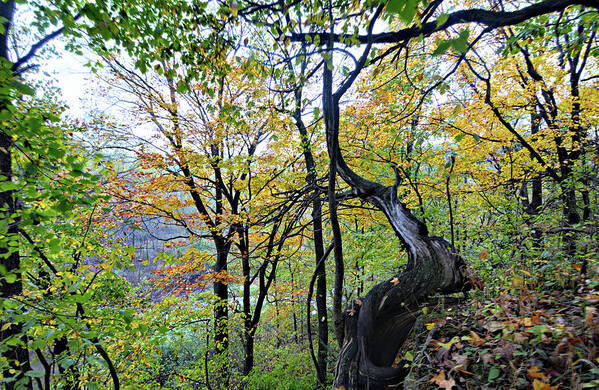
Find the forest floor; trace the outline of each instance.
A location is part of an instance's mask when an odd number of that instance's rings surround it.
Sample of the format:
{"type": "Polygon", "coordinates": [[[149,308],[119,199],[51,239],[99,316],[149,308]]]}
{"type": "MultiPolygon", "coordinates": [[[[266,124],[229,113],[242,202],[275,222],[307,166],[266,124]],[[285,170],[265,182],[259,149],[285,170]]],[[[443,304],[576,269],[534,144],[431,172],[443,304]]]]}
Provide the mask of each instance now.
{"type": "Polygon", "coordinates": [[[527,389],[542,390],[599,388],[599,360],[597,348],[599,344],[599,278],[596,264],[586,275],[581,275],[579,266],[539,265],[534,273],[530,268],[510,271],[493,281],[484,290],[475,292],[465,305],[429,308],[417,332],[419,336],[402,358],[412,362],[413,369],[409,377],[410,387],[421,389],[527,389]]]}

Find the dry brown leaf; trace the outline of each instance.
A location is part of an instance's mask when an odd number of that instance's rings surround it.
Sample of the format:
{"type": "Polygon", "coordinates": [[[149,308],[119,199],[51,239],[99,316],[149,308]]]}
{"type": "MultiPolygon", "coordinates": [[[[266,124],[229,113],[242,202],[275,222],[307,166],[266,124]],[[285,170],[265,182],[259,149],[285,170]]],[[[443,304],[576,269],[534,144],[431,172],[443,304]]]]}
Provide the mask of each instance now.
{"type": "Polygon", "coordinates": [[[399,283],[399,278],[397,277],[393,277],[390,282],[394,285],[398,285],[399,283]]]}
{"type": "Polygon", "coordinates": [[[530,327],[533,326],[533,322],[531,318],[529,317],[527,317],[523,319],[523,323],[526,327],[530,327]]]}
{"type": "Polygon", "coordinates": [[[485,353],[481,355],[481,359],[482,358],[484,364],[488,364],[494,362],[494,355],[491,353],[485,353]]]}
{"type": "Polygon", "coordinates": [[[525,334],[521,333],[515,333],[513,337],[515,343],[520,344],[524,344],[528,339],[528,338],[525,334]]]}
{"type": "Polygon", "coordinates": [[[467,367],[468,363],[468,356],[457,353],[453,353],[452,356],[452,360],[456,362],[460,367],[465,368],[467,367]]]}
{"type": "Polygon", "coordinates": [[[360,299],[356,299],[358,300],[355,300],[355,304],[358,306],[362,306],[362,301],[360,299]]]}
{"type": "Polygon", "coordinates": [[[585,321],[586,326],[589,327],[592,325],[592,321],[597,309],[594,307],[587,306],[586,308],[585,321]]]}
{"type": "Polygon", "coordinates": [[[456,384],[455,380],[452,378],[446,378],[445,373],[446,372],[442,370],[441,372],[431,378],[430,382],[432,382],[436,383],[439,387],[440,388],[447,390],[451,390],[453,386],[457,385],[456,384]]]}

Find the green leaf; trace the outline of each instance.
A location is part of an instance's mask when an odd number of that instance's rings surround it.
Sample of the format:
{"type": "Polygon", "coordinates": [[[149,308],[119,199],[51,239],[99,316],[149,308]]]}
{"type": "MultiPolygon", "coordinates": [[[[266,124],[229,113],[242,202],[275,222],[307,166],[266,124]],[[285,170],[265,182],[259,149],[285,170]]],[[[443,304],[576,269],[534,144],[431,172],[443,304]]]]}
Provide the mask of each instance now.
{"type": "Polygon", "coordinates": [[[418,7],[419,0],[406,0],[405,3],[403,10],[401,10],[399,14],[401,19],[406,25],[411,23],[413,21],[414,17],[416,14],[418,7]]]}
{"type": "Polygon", "coordinates": [[[442,40],[438,41],[437,46],[433,52],[433,56],[437,56],[442,54],[446,52],[452,44],[452,40],[442,40]]]}
{"type": "Polygon", "coordinates": [[[20,186],[16,183],[15,183],[8,181],[2,181],[4,182],[0,182],[0,192],[11,191],[20,188],[20,186]]]}
{"type": "Polygon", "coordinates": [[[313,112],[313,120],[315,120],[319,118],[320,116],[320,108],[318,107],[314,107],[313,112]]]}
{"type": "Polygon", "coordinates": [[[33,378],[43,377],[45,374],[45,372],[40,370],[32,370],[25,373],[26,376],[33,378]]]}
{"type": "Polygon", "coordinates": [[[33,96],[35,94],[35,90],[31,87],[25,84],[14,81],[12,85],[16,90],[25,95],[33,96]]]}
{"type": "Polygon", "coordinates": [[[387,4],[386,10],[390,13],[397,14],[401,12],[406,4],[406,0],[390,0],[387,4]]]}
{"type": "Polygon", "coordinates": [[[176,89],[178,93],[182,93],[186,91],[188,89],[188,85],[182,80],[178,80],[176,85],[176,89]]]}
{"type": "Polygon", "coordinates": [[[51,253],[55,254],[59,252],[60,252],[60,240],[57,238],[52,238],[48,244],[51,253]]]}
{"type": "Polygon", "coordinates": [[[38,117],[32,117],[26,121],[26,125],[31,131],[35,132],[39,132],[42,123],[42,119],[38,117]]]}
{"type": "Polygon", "coordinates": [[[444,14],[439,15],[439,16],[437,19],[436,24],[437,28],[441,27],[442,25],[446,23],[449,17],[449,15],[444,13],[444,14]]]}
{"type": "Polygon", "coordinates": [[[459,37],[452,40],[452,45],[457,52],[463,53],[467,52],[468,48],[468,38],[470,33],[469,29],[465,29],[460,32],[459,37]]]}
{"type": "Polygon", "coordinates": [[[75,363],[72,359],[68,358],[65,358],[60,364],[62,368],[66,369],[73,365],[75,363]]]}
{"type": "Polygon", "coordinates": [[[5,279],[8,284],[11,284],[15,282],[17,278],[17,275],[13,273],[11,273],[6,275],[5,274],[5,279]]]}
{"type": "Polygon", "coordinates": [[[499,369],[495,367],[491,367],[491,368],[488,375],[488,381],[492,381],[498,377],[500,373],[499,369]]]}

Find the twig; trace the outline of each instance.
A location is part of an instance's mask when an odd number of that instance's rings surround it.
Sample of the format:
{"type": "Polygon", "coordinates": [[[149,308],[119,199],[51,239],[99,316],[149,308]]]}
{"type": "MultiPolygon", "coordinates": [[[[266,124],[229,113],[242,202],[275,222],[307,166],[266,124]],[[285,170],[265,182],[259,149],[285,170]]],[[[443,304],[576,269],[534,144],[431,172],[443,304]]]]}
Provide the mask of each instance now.
{"type": "Polygon", "coordinates": [[[411,364],[410,370],[404,381],[404,390],[416,389],[420,387],[416,385],[418,381],[412,379],[412,374],[413,368],[419,364],[423,359],[426,354],[426,350],[428,346],[432,340],[432,336],[439,326],[436,322],[433,327],[430,331],[427,337],[418,354],[411,364]]]}

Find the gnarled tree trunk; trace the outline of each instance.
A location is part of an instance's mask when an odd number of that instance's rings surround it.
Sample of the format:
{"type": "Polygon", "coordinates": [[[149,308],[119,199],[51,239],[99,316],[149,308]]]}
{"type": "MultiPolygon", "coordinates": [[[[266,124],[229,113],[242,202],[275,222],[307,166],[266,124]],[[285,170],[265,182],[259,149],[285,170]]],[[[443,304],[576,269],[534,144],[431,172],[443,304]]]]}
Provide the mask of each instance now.
{"type": "Polygon", "coordinates": [[[399,275],[379,283],[362,299],[354,302],[345,313],[345,337],[337,362],[335,377],[335,388],[358,389],[366,388],[375,389],[390,385],[399,385],[407,373],[402,364],[394,365],[397,353],[407,338],[416,320],[419,306],[432,294],[462,291],[466,281],[466,269],[464,260],[455,253],[452,246],[441,237],[428,237],[424,224],[414,218],[396,197],[396,187],[380,187],[374,194],[363,194],[363,198],[383,211],[399,237],[408,249],[408,263],[406,269],[399,275]]]}
{"type": "MultiPolygon", "coordinates": [[[[362,299],[356,300],[344,314],[343,342],[337,362],[334,387],[344,389],[378,389],[390,385],[400,385],[407,372],[401,363],[396,369],[393,364],[398,351],[408,336],[414,324],[419,305],[432,294],[457,292],[462,291],[466,281],[466,266],[464,261],[454,250],[452,245],[440,237],[430,237],[425,224],[419,220],[402,204],[397,195],[397,184],[389,187],[367,180],[350,169],[342,156],[338,141],[339,127],[339,100],[353,80],[349,80],[334,93],[332,87],[333,83],[332,70],[325,65],[323,75],[323,103],[328,151],[334,168],[344,181],[351,186],[357,196],[378,208],[384,213],[401,242],[408,252],[408,264],[403,272],[378,284],[362,299]]],[[[333,44],[330,33],[328,47],[331,58],[333,44]]],[[[359,62],[365,63],[368,47],[359,62]]]]}

